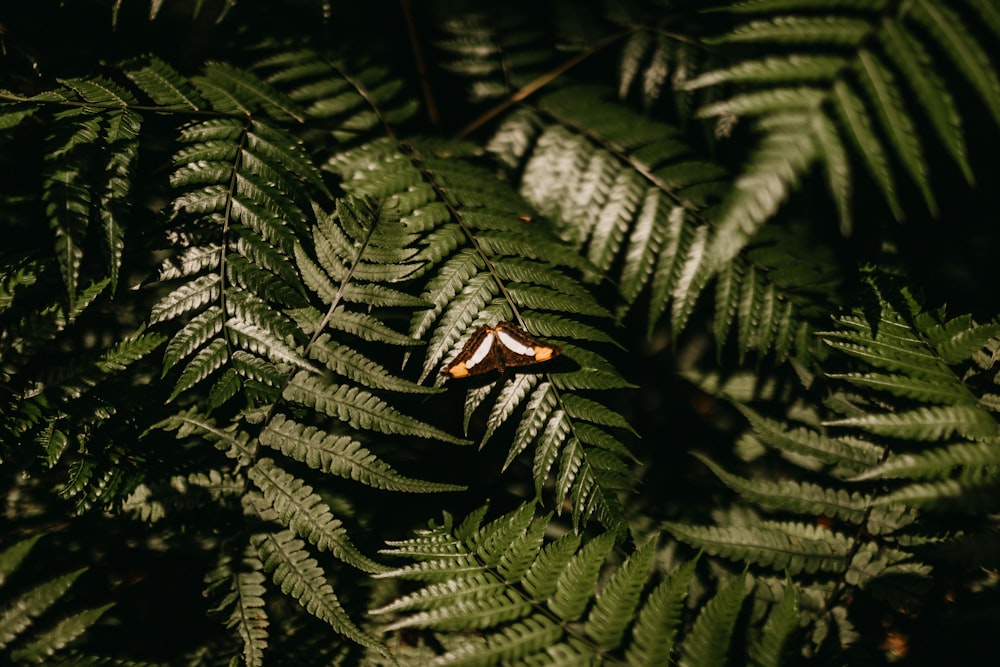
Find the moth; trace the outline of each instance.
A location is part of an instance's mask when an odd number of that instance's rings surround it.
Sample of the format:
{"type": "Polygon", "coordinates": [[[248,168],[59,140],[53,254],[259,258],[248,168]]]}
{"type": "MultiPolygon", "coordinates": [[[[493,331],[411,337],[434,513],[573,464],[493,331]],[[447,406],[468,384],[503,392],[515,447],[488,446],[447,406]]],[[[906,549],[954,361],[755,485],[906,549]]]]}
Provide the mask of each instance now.
{"type": "Polygon", "coordinates": [[[521,329],[511,322],[501,321],[494,327],[482,326],[474,333],[458,355],[441,369],[441,375],[453,378],[461,378],[490,372],[496,370],[502,373],[509,367],[524,366],[547,361],[561,353],[561,348],[544,342],[521,329]]]}

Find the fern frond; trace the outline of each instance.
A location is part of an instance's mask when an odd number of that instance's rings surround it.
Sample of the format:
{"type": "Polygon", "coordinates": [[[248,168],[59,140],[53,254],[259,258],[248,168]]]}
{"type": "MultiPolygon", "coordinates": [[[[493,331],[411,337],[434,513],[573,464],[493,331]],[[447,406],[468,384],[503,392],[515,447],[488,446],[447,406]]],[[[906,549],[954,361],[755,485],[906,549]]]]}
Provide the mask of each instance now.
{"type": "Polygon", "coordinates": [[[789,481],[779,482],[770,482],[762,480],[748,480],[729,473],[704,456],[696,455],[702,462],[706,464],[723,483],[752,502],[770,508],[795,512],[804,515],[822,515],[841,519],[852,524],[862,524],[866,518],[866,514],[873,503],[873,498],[865,494],[842,489],[825,488],[816,484],[789,481]]]}
{"type": "Polygon", "coordinates": [[[990,66],[990,60],[986,52],[953,10],[947,6],[922,0],[913,7],[913,18],[935,37],[936,43],[952,60],[956,67],[968,80],[978,93],[997,123],[1000,124],[1000,83],[995,69],[990,66]]]}
{"type": "Polygon", "coordinates": [[[108,604],[103,606],[84,610],[71,615],[63,619],[50,629],[40,634],[24,646],[11,651],[11,656],[14,660],[21,661],[40,662],[49,656],[65,647],[81,635],[111,608],[114,604],[108,604]]]}
{"type": "MultiPolygon", "coordinates": [[[[524,110],[510,116],[490,145],[503,162],[524,166],[520,179],[521,193],[543,213],[556,220],[562,237],[584,250],[591,261],[605,271],[620,269],[618,319],[623,318],[648,286],[650,293],[650,329],[672,302],[672,325],[677,332],[684,328],[697,300],[710,281],[787,196],[815,155],[815,129],[808,124],[809,115],[797,117],[760,152],[760,175],[748,174],[736,187],[744,195],[734,194],[718,219],[709,212],[725,193],[723,169],[693,157],[692,150],[676,138],[678,129],[648,119],[614,103],[603,101],[602,91],[591,88],[572,88],[540,98],[536,116],[524,110]],[[582,96],[602,100],[582,107],[574,102],[582,96]],[[555,122],[547,126],[542,117],[555,122]]],[[[767,336],[744,336],[740,341],[741,354],[754,349],[765,352],[775,349],[784,356],[791,348],[791,337],[779,334],[799,329],[794,301],[779,289],[770,297],[776,306],[763,322],[744,317],[743,331],[767,331],[767,336]]],[[[775,288],[768,280],[762,280],[762,295],[775,288]]],[[[735,310],[722,320],[728,326],[734,318],[735,310]]]]}
{"type": "Polygon", "coordinates": [[[593,608],[588,615],[585,627],[586,633],[601,646],[610,647],[618,645],[621,641],[631,616],[639,603],[640,595],[648,577],[648,572],[654,552],[655,543],[650,541],[630,556],[606,583],[597,597],[593,608]]]}
{"type": "Polygon", "coordinates": [[[381,576],[421,579],[429,583],[373,611],[376,615],[403,614],[386,625],[394,629],[416,627],[438,628],[446,637],[477,629],[482,641],[464,642],[438,656],[434,664],[491,664],[498,659],[529,664],[587,664],[610,652],[626,648],[630,664],[667,664],[673,634],[679,626],[681,607],[693,574],[693,564],[671,574],[644,603],[642,593],[649,579],[656,539],[633,553],[616,568],[595,598],[594,589],[606,558],[614,545],[614,535],[608,532],[582,545],[580,535],[567,535],[543,544],[543,536],[551,516],[536,517],[530,503],[484,526],[482,511],[470,515],[459,527],[433,526],[407,541],[391,543],[394,549],[384,551],[415,562],[381,576]]]}
{"type": "MultiPolygon", "coordinates": [[[[424,257],[429,261],[423,298],[431,307],[415,314],[410,327],[414,339],[429,336],[421,373],[423,379],[437,370],[447,357],[457,354],[475,328],[510,319],[526,325],[539,313],[538,321],[553,329],[557,323],[570,324],[586,317],[605,318],[610,315],[585,291],[573,285],[561,267],[591,272],[594,266],[534,224],[518,222],[524,204],[491,175],[455,158],[442,157],[429,148],[378,141],[340,155],[328,166],[345,178],[353,190],[391,198],[402,220],[412,219],[411,206],[422,211],[435,204],[441,209],[423,220],[424,257]],[[383,189],[386,180],[408,196],[420,192],[419,199],[399,199],[393,189],[383,189]]],[[[525,407],[507,464],[538,437],[546,463],[534,466],[536,487],[540,489],[563,448],[572,444],[576,448],[555,471],[562,492],[587,500],[584,512],[575,515],[576,521],[595,512],[601,520],[616,521],[621,512],[613,498],[620,488],[620,480],[602,471],[615,467],[589,461],[588,447],[571,438],[574,421],[583,418],[616,427],[627,427],[621,417],[598,403],[571,394],[573,388],[588,389],[621,385],[592,353],[574,355],[569,345],[565,353],[582,366],[581,372],[560,386],[554,376],[527,389],[524,380],[498,392],[484,438],[490,438],[498,426],[525,407]],[[541,432],[538,413],[531,410],[531,405],[563,401],[558,425],[541,432]]],[[[485,392],[476,400],[467,401],[468,413],[486,396],[485,392]]],[[[461,154],[462,146],[454,146],[454,152],[461,154]]],[[[593,333],[590,338],[607,338],[593,333]]]]}
{"type": "Polygon", "coordinates": [[[939,408],[931,407],[896,414],[866,415],[825,422],[829,426],[839,426],[858,427],[873,433],[907,439],[934,440],[946,439],[956,433],[964,437],[977,440],[994,437],[996,432],[996,422],[983,410],[961,406],[939,408]]]}
{"type": "Polygon", "coordinates": [[[782,658],[785,644],[798,625],[798,609],[794,587],[786,585],[784,595],[779,604],[773,606],[759,637],[750,647],[750,657],[754,666],[767,667],[777,667],[783,663],[782,658]]]}
{"type": "Polygon", "coordinates": [[[376,650],[384,656],[388,653],[379,641],[356,626],[347,616],[320,566],[304,549],[304,543],[294,537],[294,533],[285,529],[279,533],[265,533],[254,535],[251,540],[258,553],[264,568],[270,575],[275,584],[284,592],[292,597],[307,611],[342,635],[359,644],[376,650]]]}
{"type": "Polygon", "coordinates": [[[247,476],[258,486],[266,500],[277,514],[279,520],[297,534],[306,539],[322,551],[331,551],[338,559],[368,573],[383,571],[383,567],[363,556],[350,541],[340,521],[334,518],[328,507],[312,489],[301,480],[281,469],[270,459],[264,458],[258,460],[247,476]]]}
{"type": "Polygon", "coordinates": [[[958,443],[917,453],[904,453],[889,457],[884,463],[868,470],[857,476],[858,480],[889,478],[924,479],[945,477],[951,475],[957,466],[972,467],[996,466],[1000,461],[1000,449],[994,441],[971,443],[958,443]]]}
{"type": "Polygon", "coordinates": [[[680,628],[684,601],[687,596],[698,560],[693,559],[670,574],[646,597],[632,630],[632,641],[626,653],[626,659],[630,665],[665,666],[669,664],[676,636],[680,628]]]}
{"type": "Polygon", "coordinates": [[[736,181],[734,190],[727,198],[722,211],[716,221],[707,261],[716,266],[723,266],[736,256],[763,223],[772,218],[815,158],[816,145],[813,139],[813,125],[809,115],[792,112],[782,116],[770,118],[767,133],[750,159],[751,164],[736,181]]]}
{"type": "MultiPolygon", "coordinates": [[[[896,219],[905,217],[892,171],[894,164],[900,164],[921,192],[930,214],[938,214],[929,162],[917,130],[921,115],[970,183],[973,177],[966,154],[960,109],[941,56],[948,57],[976,91],[996,119],[1000,119],[1000,82],[994,69],[989,66],[980,39],[968,28],[959,12],[945,3],[920,2],[896,15],[879,6],[847,3],[771,5],[738,2],[726,9],[734,13],[760,13],[767,17],[740,23],[717,41],[723,44],[753,43],[764,48],[764,56],[708,72],[687,84],[691,88],[734,86],[739,93],[701,108],[702,116],[742,115],[776,117],[808,107],[817,118],[811,123],[821,130],[814,145],[828,161],[831,192],[837,202],[842,230],[849,231],[852,225],[845,184],[851,180],[849,162],[843,159],[842,145],[850,142],[865,162],[896,219]],[[801,52],[808,43],[810,53],[801,52]]],[[[803,173],[808,165],[800,165],[797,171],[803,173]]]]}
{"type": "Polygon", "coordinates": [[[352,479],[375,488],[419,493],[462,490],[460,486],[433,483],[404,477],[348,436],[336,436],[327,434],[313,427],[306,427],[287,419],[281,415],[277,415],[260,435],[260,443],[276,449],[291,458],[301,461],[322,472],[352,479]]]}
{"type": "Polygon", "coordinates": [[[684,667],[689,667],[717,665],[724,662],[735,627],[736,619],[746,595],[746,574],[741,574],[730,581],[710,600],[701,609],[690,632],[682,643],[678,664],[684,667]]]}
{"type": "Polygon", "coordinates": [[[330,384],[303,371],[295,375],[288,384],[283,395],[286,400],[309,407],[348,423],[354,428],[370,429],[389,434],[402,434],[434,439],[455,444],[467,444],[465,440],[453,436],[432,426],[398,412],[378,397],[357,387],[330,384]]]}
{"type": "Polygon", "coordinates": [[[867,468],[879,462],[883,455],[883,449],[872,443],[860,439],[834,438],[827,437],[814,430],[806,428],[786,429],[782,423],[762,416],[758,414],[745,405],[737,404],[737,408],[741,411],[754,428],[755,433],[765,442],[777,448],[815,458],[825,463],[852,468],[858,470],[867,468]]]}
{"type": "Polygon", "coordinates": [[[262,665],[269,640],[269,620],[263,597],[266,593],[263,565],[253,548],[248,546],[244,551],[239,570],[235,568],[227,557],[215,569],[205,575],[206,588],[205,595],[211,597],[222,596],[212,611],[217,614],[228,614],[226,625],[238,635],[243,644],[243,663],[249,667],[262,665]]]}
{"type": "Polygon", "coordinates": [[[605,534],[588,543],[567,562],[565,569],[556,582],[555,590],[548,601],[548,607],[561,618],[572,621],[580,618],[592,595],[603,563],[614,544],[614,535],[605,534]]]}
{"type": "MultiPolygon", "coordinates": [[[[69,589],[85,570],[81,569],[58,577],[34,587],[17,598],[0,619],[0,647],[7,647],[34,623],[34,619],[40,616],[66,594],[69,589]]],[[[38,538],[16,544],[2,553],[5,565],[12,565],[11,570],[17,567],[15,552],[23,550],[25,554],[38,538]]]]}
{"type": "Polygon", "coordinates": [[[759,523],[753,526],[695,526],[666,522],[666,526],[676,537],[709,553],[734,560],[754,563],[777,570],[786,570],[792,573],[807,573],[824,572],[843,573],[847,568],[846,557],[850,551],[851,541],[847,536],[820,528],[803,524],[781,523],[759,523]]]}

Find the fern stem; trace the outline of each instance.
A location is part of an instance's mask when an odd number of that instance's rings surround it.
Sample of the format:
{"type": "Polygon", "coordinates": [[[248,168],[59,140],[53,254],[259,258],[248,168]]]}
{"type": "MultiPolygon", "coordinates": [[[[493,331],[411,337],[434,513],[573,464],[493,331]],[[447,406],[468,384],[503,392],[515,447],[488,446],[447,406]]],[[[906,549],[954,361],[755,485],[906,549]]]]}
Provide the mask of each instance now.
{"type": "Polygon", "coordinates": [[[424,101],[429,122],[435,129],[440,123],[440,116],[428,75],[427,74],[426,62],[420,42],[414,19],[411,0],[401,0],[401,8],[403,13],[411,48],[414,58],[414,64],[420,81],[422,96],[424,101]]]}
{"type": "MultiPolygon", "coordinates": [[[[226,247],[229,243],[228,234],[232,218],[233,202],[236,194],[239,170],[242,165],[245,146],[252,127],[252,117],[245,113],[243,126],[233,163],[232,173],[229,180],[226,203],[223,215],[223,227],[221,236],[224,245],[219,259],[219,278],[220,282],[219,295],[219,303],[224,319],[227,311],[226,300],[226,276],[227,256],[226,247]]],[[[227,327],[223,326],[223,335],[230,350],[229,354],[231,359],[234,345],[227,327]]]]}
{"type": "Polygon", "coordinates": [[[630,27],[624,30],[607,37],[575,55],[548,72],[535,79],[463,127],[456,133],[455,138],[460,139],[465,138],[498,115],[514,105],[524,100],[574,67],[598,52],[635,32],[636,27],[630,27]]]}

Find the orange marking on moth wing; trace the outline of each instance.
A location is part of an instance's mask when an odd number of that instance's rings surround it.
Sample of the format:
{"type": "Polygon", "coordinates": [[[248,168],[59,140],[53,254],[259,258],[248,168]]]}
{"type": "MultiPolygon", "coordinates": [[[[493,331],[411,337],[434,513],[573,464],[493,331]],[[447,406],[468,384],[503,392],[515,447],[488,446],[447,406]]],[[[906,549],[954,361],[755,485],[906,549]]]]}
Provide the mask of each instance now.
{"type": "Polygon", "coordinates": [[[461,378],[469,376],[469,372],[465,362],[460,362],[452,367],[447,369],[447,373],[453,378],[461,378]]]}
{"type": "Polygon", "coordinates": [[[554,355],[554,348],[550,347],[545,347],[535,346],[535,360],[539,362],[543,362],[551,359],[554,355]]]}

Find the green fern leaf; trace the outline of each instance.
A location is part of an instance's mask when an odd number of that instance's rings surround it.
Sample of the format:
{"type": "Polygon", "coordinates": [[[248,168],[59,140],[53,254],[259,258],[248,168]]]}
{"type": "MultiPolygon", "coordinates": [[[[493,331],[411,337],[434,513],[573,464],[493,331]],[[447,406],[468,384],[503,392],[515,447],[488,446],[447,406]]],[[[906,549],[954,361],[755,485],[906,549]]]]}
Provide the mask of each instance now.
{"type": "MultiPolygon", "coordinates": [[[[517,456],[532,443],[546,424],[550,424],[556,420],[551,419],[553,412],[556,408],[558,399],[551,383],[543,382],[533,391],[525,407],[525,417],[519,424],[503,467],[503,469],[507,469],[517,456]]],[[[544,469],[548,470],[548,466],[544,469]]]]}
{"type": "MultiPolygon", "coordinates": [[[[454,613],[455,608],[463,604],[504,594],[505,585],[480,571],[467,573],[459,578],[433,583],[413,593],[397,598],[386,605],[372,611],[373,614],[396,613],[424,609],[431,609],[438,612],[454,613]]],[[[401,622],[406,624],[400,627],[423,625],[429,618],[425,617],[418,621],[410,617],[401,622]]],[[[461,623],[447,622],[458,630],[462,627],[461,623]]],[[[441,623],[443,616],[435,616],[435,623],[441,623]]],[[[397,570],[391,574],[399,576],[403,571],[397,570]]]]}
{"type": "Polygon", "coordinates": [[[572,621],[581,617],[593,592],[602,564],[614,545],[615,536],[609,532],[590,541],[566,563],[565,569],[556,581],[554,594],[548,600],[548,608],[562,619],[572,621]]]}
{"type": "Polygon", "coordinates": [[[250,539],[257,550],[265,570],[269,572],[274,582],[283,592],[297,600],[304,609],[345,637],[358,644],[375,650],[388,658],[388,652],[380,642],[356,626],[347,616],[319,564],[304,549],[304,543],[294,537],[294,533],[287,530],[274,534],[257,534],[250,539]]]}
{"type": "Polygon", "coordinates": [[[859,480],[893,478],[920,479],[947,477],[952,474],[956,466],[992,466],[1000,463],[1000,449],[994,440],[975,443],[960,443],[932,449],[918,453],[908,453],[891,456],[884,463],[858,475],[855,479],[859,480]]]}
{"type": "Polygon", "coordinates": [[[249,477],[258,487],[271,507],[275,510],[280,521],[298,535],[306,539],[322,551],[329,551],[340,560],[362,571],[369,573],[381,572],[387,569],[361,554],[351,542],[340,520],[334,518],[329,508],[311,488],[302,481],[278,467],[272,459],[263,458],[257,461],[248,473],[249,477]]]}
{"type": "Polygon", "coordinates": [[[572,431],[572,424],[564,410],[559,409],[554,412],[539,436],[534,457],[532,472],[535,483],[536,496],[541,497],[543,484],[548,479],[553,465],[559,457],[560,449],[569,438],[572,431]]]}
{"type": "MultiPolygon", "coordinates": [[[[727,198],[723,212],[718,220],[708,252],[709,262],[714,266],[723,266],[735,257],[761,225],[772,217],[796,185],[799,175],[805,172],[817,155],[812,129],[807,115],[789,114],[782,118],[781,127],[772,126],[752,157],[750,164],[737,180],[732,194],[727,198]]],[[[773,123],[773,117],[768,120],[773,123]]]]}
{"type": "Polygon", "coordinates": [[[581,541],[581,536],[571,534],[562,537],[544,546],[525,574],[522,583],[533,601],[541,601],[547,599],[555,593],[559,575],[565,571],[570,560],[580,547],[581,541]]]}
{"type": "Polygon", "coordinates": [[[249,443],[249,435],[244,432],[238,432],[235,424],[227,427],[218,427],[214,420],[199,413],[196,408],[191,408],[186,411],[173,415],[151,427],[169,431],[176,431],[176,438],[181,439],[194,435],[205,438],[214,444],[216,448],[227,453],[230,458],[236,459],[243,463],[247,463],[253,460],[254,454],[249,443]]]}
{"type": "Polygon", "coordinates": [[[42,537],[42,535],[36,535],[16,542],[3,550],[0,554],[0,585],[4,584],[9,576],[16,570],[23,561],[31,552],[36,544],[42,537]]]}
{"type": "Polygon", "coordinates": [[[962,135],[961,120],[952,96],[933,68],[926,66],[933,61],[924,47],[902,23],[884,19],[880,33],[887,54],[899,68],[919,100],[943,145],[962,170],[967,181],[972,184],[974,177],[966,155],[965,143],[962,135]]]}
{"type": "Polygon", "coordinates": [[[937,45],[951,58],[957,68],[977,91],[996,122],[1000,125],[1000,81],[987,53],[953,11],[941,4],[921,0],[914,5],[912,16],[936,38],[937,45]]]}
{"type": "Polygon", "coordinates": [[[951,479],[909,484],[879,498],[877,502],[887,504],[903,504],[917,508],[938,509],[951,505],[977,508],[977,506],[990,507],[994,505],[998,487],[1000,482],[992,471],[986,475],[980,474],[981,479],[951,479]]]}
{"type": "Polygon", "coordinates": [[[822,571],[840,573],[848,568],[845,560],[850,548],[850,540],[843,535],[814,526],[787,523],[775,524],[761,522],[750,527],[734,526],[693,526],[669,522],[665,525],[677,538],[709,553],[733,560],[744,560],[777,570],[786,569],[791,573],[822,571]]]}
{"type": "Polygon", "coordinates": [[[842,123],[845,127],[856,148],[864,159],[869,170],[876,181],[896,220],[902,220],[904,216],[896,194],[895,187],[883,146],[872,129],[863,103],[845,81],[837,80],[832,87],[836,110],[842,123]]]}
{"type": "Polygon", "coordinates": [[[497,572],[504,582],[510,583],[519,582],[524,578],[532,565],[539,557],[548,523],[552,519],[550,514],[535,518],[531,512],[533,519],[527,528],[514,535],[509,544],[505,547],[496,563],[497,572]]]}
{"type": "Polygon", "coordinates": [[[569,300],[564,294],[540,286],[509,283],[507,287],[507,291],[516,306],[520,308],[554,311],[611,318],[611,314],[604,308],[589,300],[585,301],[569,300]]]}
{"type": "Polygon", "coordinates": [[[670,658],[676,636],[682,622],[683,603],[687,597],[698,559],[693,559],[669,574],[644,600],[632,631],[632,641],[627,649],[626,658],[628,664],[634,666],[665,667],[671,663],[670,658]]]}
{"type": "Polygon", "coordinates": [[[858,470],[866,469],[876,464],[882,459],[883,449],[865,441],[828,438],[810,429],[804,428],[786,430],[781,423],[764,417],[742,404],[736,404],[737,409],[746,417],[753,427],[756,434],[767,443],[774,447],[813,457],[828,464],[845,466],[858,470]]]}
{"type": "Polygon", "coordinates": [[[945,364],[957,364],[966,362],[995,336],[1000,335],[1000,325],[994,323],[983,325],[975,324],[970,316],[960,316],[946,322],[940,328],[933,326],[927,331],[935,350],[945,364]]]}
{"type": "Polygon", "coordinates": [[[575,394],[566,394],[562,396],[563,406],[569,416],[601,425],[631,430],[630,425],[620,414],[609,409],[599,403],[575,394]]]}
{"type": "Polygon", "coordinates": [[[222,310],[217,307],[211,307],[192,319],[178,332],[169,341],[163,357],[163,375],[178,362],[189,356],[222,331],[224,318],[222,310]]]}
{"type": "Polygon", "coordinates": [[[746,574],[741,574],[730,581],[710,600],[701,609],[690,632],[682,644],[678,664],[682,667],[712,666],[724,663],[727,654],[737,618],[746,594],[746,574]]]}
{"type": "Polygon", "coordinates": [[[432,387],[426,387],[393,375],[380,365],[362,355],[348,346],[339,344],[333,341],[328,334],[322,334],[308,347],[308,353],[311,358],[322,363],[333,372],[363,386],[371,388],[408,393],[425,394],[437,393],[442,390],[432,387]]]}
{"type": "Polygon", "coordinates": [[[596,599],[594,606],[588,615],[585,626],[586,634],[601,647],[613,647],[618,646],[635,611],[640,599],[640,595],[648,577],[648,572],[654,554],[655,540],[650,540],[642,547],[632,554],[628,558],[604,586],[596,599]]]}
{"type": "Polygon", "coordinates": [[[987,411],[971,406],[952,405],[940,407],[925,407],[900,413],[870,414],[826,422],[827,426],[857,427],[872,433],[908,439],[931,440],[940,440],[945,439],[956,433],[964,437],[976,440],[995,438],[997,425],[987,411]]]}
{"type": "Polygon", "coordinates": [[[272,117],[279,119],[292,119],[300,122],[304,121],[304,113],[295,102],[247,72],[222,63],[209,63],[205,68],[205,76],[192,77],[191,81],[205,98],[212,102],[213,107],[220,111],[250,114],[259,108],[272,117]]]}
{"type": "Polygon", "coordinates": [[[209,303],[218,300],[221,292],[221,284],[220,277],[216,274],[209,274],[198,278],[177,288],[154,305],[150,314],[150,322],[154,323],[171,320],[183,314],[202,307],[209,303]]]}
{"type": "Polygon", "coordinates": [[[936,382],[904,375],[873,373],[850,373],[846,374],[830,374],[831,378],[843,380],[853,385],[885,391],[895,395],[925,402],[947,404],[959,404],[968,403],[970,399],[968,390],[960,384],[953,382],[936,382]]]}
{"type": "MultiPolygon", "coordinates": [[[[439,657],[432,664],[436,665],[465,666],[501,664],[544,649],[559,640],[563,633],[563,628],[542,614],[536,614],[505,626],[500,632],[490,634],[486,639],[486,646],[468,645],[439,657]]],[[[545,664],[554,664],[546,660],[545,664]]]]}
{"type": "Polygon", "coordinates": [[[155,56],[148,56],[141,62],[136,62],[126,67],[123,73],[157,104],[165,107],[190,109],[195,110],[203,108],[204,104],[195,91],[179,73],[163,61],[155,56]]]}
{"type": "Polygon", "coordinates": [[[748,480],[729,473],[706,457],[695,453],[696,457],[708,466],[719,479],[730,488],[755,503],[774,509],[791,511],[804,515],[825,516],[834,517],[856,525],[862,524],[873,501],[870,496],[857,492],[852,493],[842,489],[825,488],[816,484],[791,481],[772,482],[761,480],[748,480]]]}
{"type": "Polygon", "coordinates": [[[49,630],[43,633],[24,646],[11,652],[11,657],[15,660],[20,661],[41,662],[54,653],[60,650],[87,631],[87,629],[95,623],[114,605],[110,604],[89,609],[76,613],[62,620],[49,630]]]}
{"type": "Polygon", "coordinates": [[[485,431],[480,441],[480,447],[484,446],[500,426],[504,424],[524,401],[528,394],[534,390],[539,381],[538,376],[529,374],[518,375],[504,383],[491,409],[488,417],[485,431]]]}
{"type": "Polygon", "coordinates": [[[218,338],[213,340],[196,354],[181,373],[168,400],[173,401],[180,395],[205,379],[221,367],[231,358],[224,339],[218,338]]]}
{"type": "MultiPolygon", "coordinates": [[[[35,586],[15,599],[0,617],[0,647],[8,646],[35,622],[33,621],[63,597],[77,579],[85,570],[81,569],[54,578],[42,584],[35,586]]],[[[4,565],[16,570],[19,561],[28,554],[40,536],[17,543],[4,551],[2,555],[4,565]]]]}
{"type": "MultiPolygon", "coordinates": [[[[687,248],[674,284],[670,290],[673,300],[671,312],[673,328],[679,331],[685,327],[697,300],[715,268],[709,265],[707,253],[708,226],[701,226],[696,228],[687,248]]],[[[651,304],[650,327],[659,317],[667,303],[654,300],[651,304]]]]}
{"type": "Polygon", "coordinates": [[[434,427],[402,414],[375,396],[359,388],[342,385],[329,384],[302,371],[295,375],[283,392],[284,399],[316,409],[348,423],[355,428],[369,429],[390,434],[413,435],[455,444],[469,444],[466,440],[457,438],[434,427]]]}
{"type": "Polygon", "coordinates": [[[511,546],[511,540],[524,534],[534,521],[534,507],[530,504],[525,503],[515,510],[482,527],[478,532],[470,537],[467,541],[478,559],[488,568],[495,568],[501,560],[504,553],[508,552],[511,546]]]}
{"type": "Polygon", "coordinates": [[[871,32],[871,26],[867,20],[857,18],[830,16],[814,17],[790,16],[779,16],[769,20],[753,21],[738,27],[726,35],[714,41],[721,43],[747,43],[774,42],[786,44],[805,44],[824,43],[854,46],[871,32]]]}
{"type": "Polygon", "coordinates": [[[752,644],[749,651],[752,664],[756,667],[780,667],[783,663],[782,656],[784,647],[793,631],[798,627],[799,619],[795,589],[790,583],[785,588],[785,593],[780,603],[773,607],[757,641],[752,644]]]}
{"type": "Polygon", "coordinates": [[[260,596],[264,594],[265,590],[261,584],[264,580],[264,574],[256,572],[239,573],[235,584],[236,592],[239,597],[238,609],[240,613],[236,620],[238,631],[244,643],[243,655],[247,667],[263,665],[263,653],[267,646],[267,616],[263,610],[264,602],[260,596]]]}
{"type": "Polygon", "coordinates": [[[278,414],[259,435],[261,444],[280,451],[286,456],[302,462],[322,472],[354,480],[375,488],[413,493],[428,493],[446,491],[459,491],[466,488],[450,484],[441,484],[404,477],[348,436],[331,435],[311,426],[303,426],[278,414]]]}
{"type": "Polygon", "coordinates": [[[302,315],[306,315],[309,319],[304,321],[300,320],[306,333],[313,333],[317,328],[319,321],[323,320],[329,328],[347,333],[367,341],[387,344],[393,346],[414,346],[421,345],[421,341],[400,333],[389,327],[377,318],[365,313],[346,310],[339,306],[333,310],[328,318],[310,317],[316,312],[300,311],[302,315]]]}
{"type": "Polygon", "coordinates": [[[231,629],[235,629],[243,644],[244,663],[248,666],[263,666],[264,652],[268,646],[269,635],[268,631],[269,623],[263,597],[267,592],[263,584],[265,580],[262,564],[253,548],[248,546],[243,555],[241,569],[234,570],[228,557],[213,571],[205,575],[206,586],[205,595],[210,597],[218,590],[224,590],[225,594],[213,612],[220,613],[230,612],[225,624],[231,629]]]}
{"type": "Polygon", "coordinates": [[[877,115],[881,122],[904,166],[921,189],[930,212],[936,216],[937,207],[927,179],[927,166],[923,157],[918,137],[912,120],[906,112],[900,92],[896,87],[891,73],[877,57],[869,51],[862,49],[858,51],[858,66],[861,71],[859,77],[868,94],[868,98],[874,103],[877,115]]]}

